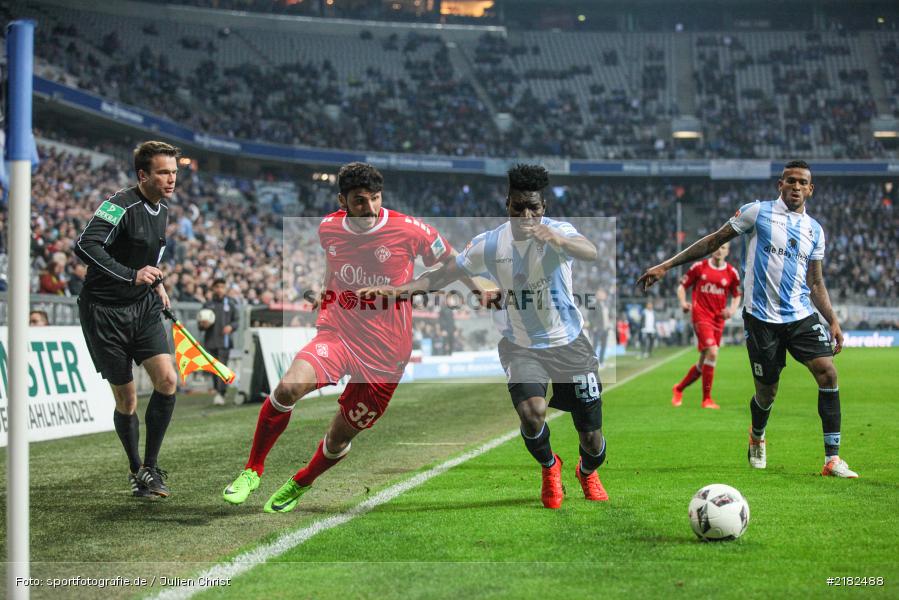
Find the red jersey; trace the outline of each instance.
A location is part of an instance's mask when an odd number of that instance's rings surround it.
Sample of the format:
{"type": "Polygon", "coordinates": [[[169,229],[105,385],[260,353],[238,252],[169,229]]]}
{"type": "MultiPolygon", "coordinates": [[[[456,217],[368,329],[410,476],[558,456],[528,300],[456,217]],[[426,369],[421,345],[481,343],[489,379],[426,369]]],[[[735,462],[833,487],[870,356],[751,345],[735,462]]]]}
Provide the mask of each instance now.
{"type": "Polygon", "coordinates": [[[401,372],[412,353],[412,312],[408,302],[396,302],[383,297],[367,302],[360,301],[355,292],[363,287],[403,285],[413,279],[415,257],[421,256],[427,267],[449,259],[452,248],[436,229],[417,219],[383,207],[375,225],[365,232],[357,232],[349,228],[346,211],[340,210],[325,217],[319,227],[319,239],[327,260],[325,290],[317,322],[319,328],[333,330],[361,363],[376,370],[388,373],[401,372]]]}
{"type": "Polygon", "coordinates": [[[721,267],[714,267],[711,263],[711,258],[693,264],[681,280],[681,284],[688,290],[692,285],[692,318],[693,322],[710,321],[724,322],[723,312],[727,304],[728,296],[736,297],[741,295],[740,286],[740,278],[736,269],[727,262],[721,267]]]}

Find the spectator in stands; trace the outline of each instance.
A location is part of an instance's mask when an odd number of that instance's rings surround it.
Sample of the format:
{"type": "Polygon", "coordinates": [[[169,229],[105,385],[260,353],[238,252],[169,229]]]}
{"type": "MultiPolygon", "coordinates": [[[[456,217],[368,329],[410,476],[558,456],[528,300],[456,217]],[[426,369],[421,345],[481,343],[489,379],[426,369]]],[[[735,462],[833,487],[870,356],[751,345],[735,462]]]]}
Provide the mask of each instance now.
{"type": "Polygon", "coordinates": [[[39,289],[37,293],[55,295],[66,295],[67,283],[64,273],[66,262],[66,256],[62,253],[55,253],[50,263],[47,267],[41,274],[39,280],[39,289]]]}
{"type": "Polygon", "coordinates": [[[50,325],[49,318],[47,312],[43,310],[39,310],[35,309],[30,311],[29,316],[29,325],[33,327],[41,327],[50,325]]]}
{"type": "MultiPolygon", "coordinates": [[[[211,299],[204,304],[204,309],[210,309],[214,316],[214,322],[198,321],[199,328],[205,332],[204,347],[222,363],[227,363],[230,352],[234,347],[234,333],[237,328],[239,317],[238,305],[226,294],[227,286],[225,279],[219,277],[213,281],[211,299]]],[[[210,373],[215,392],[213,404],[220,406],[225,405],[225,395],[227,391],[227,384],[217,375],[210,373]]]]}
{"type": "Polygon", "coordinates": [[[593,343],[596,350],[600,368],[605,365],[605,360],[609,333],[611,326],[610,318],[614,312],[608,302],[608,292],[603,288],[598,288],[595,293],[595,306],[586,314],[590,315],[593,343]]]}
{"type": "Polygon", "coordinates": [[[81,293],[85,280],[87,268],[85,264],[81,262],[77,262],[73,268],[68,283],[68,295],[76,297],[81,293]]]}
{"type": "Polygon", "coordinates": [[[442,352],[437,353],[448,355],[452,354],[455,347],[456,331],[454,309],[450,308],[446,303],[446,297],[440,307],[438,314],[438,323],[440,327],[442,335],[442,352]]]}

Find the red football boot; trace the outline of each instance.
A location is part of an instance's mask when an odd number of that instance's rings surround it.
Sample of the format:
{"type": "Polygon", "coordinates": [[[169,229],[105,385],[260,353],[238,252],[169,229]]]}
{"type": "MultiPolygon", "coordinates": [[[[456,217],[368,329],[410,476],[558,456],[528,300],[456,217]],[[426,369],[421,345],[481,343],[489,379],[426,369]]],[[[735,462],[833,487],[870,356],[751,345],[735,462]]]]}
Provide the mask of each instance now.
{"type": "Polygon", "coordinates": [[[562,461],[558,455],[554,455],[555,463],[550,467],[542,467],[542,489],[541,496],[544,507],[554,509],[560,508],[564,496],[564,492],[561,480],[562,461]]]}
{"type": "Polygon", "coordinates": [[[701,407],[705,409],[720,409],[720,406],[713,401],[715,400],[708,398],[702,401],[701,407]]]}
{"type": "Polygon", "coordinates": [[[600,480],[596,471],[586,476],[582,474],[580,467],[581,462],[579,459],[576,471],[576,475],[584,493],[585,499],[592,501],[608,501],[609,497],[600,480]]]}
{"type": "Polygon", "coordinates": [[[676,384],[672,389],[672,397],[671,402],[674,407],[678,407],[682,405],[682,399],[683,391],[678,389],[676,384]]]}

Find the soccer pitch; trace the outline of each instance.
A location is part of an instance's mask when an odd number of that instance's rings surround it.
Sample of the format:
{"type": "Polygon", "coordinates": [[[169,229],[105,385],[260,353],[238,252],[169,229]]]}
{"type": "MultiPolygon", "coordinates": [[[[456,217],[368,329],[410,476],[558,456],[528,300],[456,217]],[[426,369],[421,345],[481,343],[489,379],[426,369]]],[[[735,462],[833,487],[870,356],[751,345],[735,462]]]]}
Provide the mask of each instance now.
{"type": "MultiPolygon", "coordinates": [[[[566,414],[551,422],[553,449],[564,459],[565,502],[557,512],[541,508],[539,470],[517,437],[502,443],[335,527],[327,529],[219,587],[207,589],[203,597],[340,598],[567,598],[669,594],[711,597],[823,596],[829,592],[828,577],[883,577],[883,586],[867,590],[881,596],[899,596],[899,528],[898,407],[894,401],[896,350],[848,350],[838,357],[843,417],[843,455],[860,476],[856,481],[821,478],[822,442],[815,384],[804,368],[789,359],[768,429],[768,469],[754,472],[745,461],[752,384],[744,348],[723,349],[716,370],[715,393],[721,411],[699,409],[699,383],[686,390],[682,408],[670,407],[670,389],[695,358],[695,352],[661,352],[651,361],[619,361],[619,379],[639,375],[604,394],[604,423],[609,455],[599,472],[612,500],[607,503],[586,503],[576,480],[577,438],[566,414]],[[733,485],[749,500],[752,517],[747,533],[734,543],[706,544],[696,541],[687,518],[688,499],[703,485],[715,482],[733,485]]],[[[32,445],[32,576],[37,577],[156,577],[154,587],[66,588],[32,587],[32,597],[142,597],[177,591],[165,582],[195,576],[245,553],[268,547],[287,532],[319,527],[328,518],[347,513],[376,494],[514,430],[518,422],[503,384],[445,383],[401,385],[389,411],[373,430],[358,437],[347,460],[318,480],[293,514],[271,516],[260,511],[267,497],[309,458],[335,409],[334,398],[304,401],[270,456],[260,489],[240,508],[223,503],[220,490],[243,468],[259,405],[213,409],[206,398],[181,397],[159,464],[171,472],[172,499],[150,503],[129,497],[118,439],[113,432],[32,445]]],[[[186,597],[201,590],[187,587],[171,597],[186,597]]]]}

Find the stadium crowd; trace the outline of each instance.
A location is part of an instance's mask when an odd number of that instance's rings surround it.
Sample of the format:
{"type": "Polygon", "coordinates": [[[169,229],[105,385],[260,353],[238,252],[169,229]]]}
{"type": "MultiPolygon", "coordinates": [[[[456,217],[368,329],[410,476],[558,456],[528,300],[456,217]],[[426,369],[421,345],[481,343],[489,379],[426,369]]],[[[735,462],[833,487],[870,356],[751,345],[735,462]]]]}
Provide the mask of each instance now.
{"type": "Polygon", "coordinates": [[[367,68],[364,83],[355,79],[342,82],[331,60],[294,62],[275,66],[250,62],[224,69],[215,62],[217,48],[213,40],[199,42],[209,55],[192,70],[184,71],[175,64],[168,50],[145,44],[134,50],[113,30],[94,46],[82,42],[76,25],[68,24],[35,33],[38,54],[47,64],[62,68],[63,72],[45,71],[47,77],[75,83],[77,87],[109,99],[150,110],[180,124],[208,134],[289,145],[451,155],[516,155],[514,148],[496,136],[482,135],[493,127],[490,114],[469,83],[455,73],[441,37],[411,33],[401,40],[395,33],[382,41],[368,40],[402,56],[404,77],[390,77],[377,67],[367,68]],[[96,55],[122,57],[105,64],[96,55]]]}
{"type": "MultiPolygon", "coordinates": [[[[299,203],[275,209],[257,199],[251,182],[231,177],[214,177],[183,170],[176,201],[171,205],[164,258],[168,290],[174,300],[203,302],[209,297],[212,280],[223,276],[230,284],[230,297],[242,303],[266,305],[297,302],[306,291],[317,289],[323,263],[315,232],[319,217],[336,208],[336,190],[326,182],[297,182],[299,203]]],[[[641,270],[676,251],[677,243],[674,214],[677,197],[690,204],[706,219],[685,234],[688,239],[719,227],[742,203],[775,195],[770,184],[721,182],[685,185],[642,179],[584,181],[558,180],[548,193],[548,215],[567,218],[602,247],[599,261],[582,270],[581,288],[590,291],[616,284],[625,296],[641,270]],[[615,217],[614,237],[609,222],[600,217],[615,217]]],[[[825,274],[834,300],[866,299],[876,303],[899,298],[899,259],[893,250],[899,245],[899,217],[893,204],[893,191],[880,182],[861,182],[821,178],[810,209],[828,234],[825,274]]],[[[93,168],[87,156],[41,146],[41,163],[33,179],[32,292],[76,296],[86,271],[72,251],[80,231],[105,197],[132,183],[130,173],[115,161],[93,168]]],[[[502,179],[388,173],[384,205],[424,218],[442,230],[453,245],[460,246],[504,214],[505,183],[502,179]]],[[[673,297],[676,278],[670,276],[656,292],[663,297],[673,297]]],[[[737,261],[741,250],[735,247],[731,259],[737,261]]]]}
{"type": "Polygon", "coordinates": [[[485,89],[497,111],[511,115],[513,136],[530,154],[584,158],[626,159],[641,158],[681,158],[675,148],[659,140],[659,127],[665,117],[677,115],[676,106],[665,102],[662,92],[666,86],[665,51],[649,41],[640,48],[639,76],[634,78],[630,85],[614,85],[609,82],[620,75],[623,62],[620,50],[615,48],[590,48],[596,56],[577,56],[584,48],[549,45],[542,37],[529,38],[523,35],[512,38],[485,33],[479,40],[472,54],[475,78],[489,83],[485,89]],[[573,64],[560,57],[576,55],[583,63],[573,64]],[[541,67],[533,66],[532,58],[546,56],[541,67]],[[546,82],[555,93],[547,93],[545,89],[535,93],[532,88],[542,88],[546,82]],[[609,70],[605,78],[598,75],[604,68],[609,70]]]}
{"type": "Polygon", "coordinates": [[[883,146],[866,132],[865,127],[877,113],[869,85],[868,71],[863,68],[845,68],[851,61],[850,40],[842,36],[831,36],[825,41],[818,32],[807,32],[801,39],[790,39],[777,46],[763,34],[752,40],[757,49],[747,45],[740,36],[724,34],[699,36],[696,41],[697,65],[695,80],[699,102],[698,115],[704,124],[709,141],[705,146],[707,157],[772,157],[772,149],[780,150],[780,155],[829,156],[836,158],[870,158],[884,155],[883,146]],[[840,68],[827,62],[830,58],[834,61],[843,60],[840,68]],[[744,127],[732,127],[736,121],[748,125],[744,127]],[[812,94],[800,93],[798,89],[811,90],[812,94]]]}
{"type": "MultiPolygon", "coordinates": [[[[280,299],[280,239],[270,233],[278,220],[273,213],[260,211],[253,204],[224,199],[216,194],[212,183],[198,176],[183,182],[179,190],[179,202],[171,206],[163,261],[167,266],[167,285],[172,300],[204,302],[209,298],[211,283],[215,277],[225,277],[232,282],[232,297],[251,303],[274,302],[280,299]]],[[[77,295],[86,270],[73,251],[79,234],[103,199],[132,183],[133,177],[112,161],[102,166],[92,168],[89,156],[40,147],[41,163],[33,178],[32,253],[32,292],[62,295],[77,295]]]]}
{"type": "MultiPolygon", "coordinates": [[[[146,22],[138,36],[121,35],[113,28],[103,36],[88,35],[86,26],[46,9],[41,13],[48,25],[37,30],[38,73],[110,99],[151,111],[206,134],[300,146],[460,156],[547,156],[601,159],[650,159],[807,157],[867,158],[895,153],[870,135],[868,124],[880,112],[896,108],[894,74],[895,39],[880,44],[879,65],[866,65],[855,32],[794,32],[782,41],[775,33],[693,34],[693,65],[674,67],[673,34],[661,34],[630,49],[603,49],[600,38],[545,38],[535,32],[511,32],[506,37],[484,34],[462,60],[439,33],[403,32],[345,34],[365,71],[350,75],[336,57],[310,58],[301,36],[294,36],[295,53],[288,56],[253,40],[259,30],[217,30],[211,26],[187,36],[167,38],[164,23],[146,22]],[[699,140],[678,143],[670,138],[670,119],[682,113],[674,81],[692,73],[696,111],[705,135],[699,140]],[[258,55],[237,65],[232,58],[239,48],[230,45],[230,63],[223,56],[235,37],[258,55]],[[871,78],[881,78],[887,89],[886,105],[877,108],[869,85],[871,78]],[[797,81],[815,93],[797,94],[791,88],[797,81]],[[635,74],[623,69],[634,61],[635,74]],[[736,122],[753,124],[746,127],[731,127],[736,122]]],[[[201,0],[197,4],[223,8],[243,4],[201,0]]]]}

